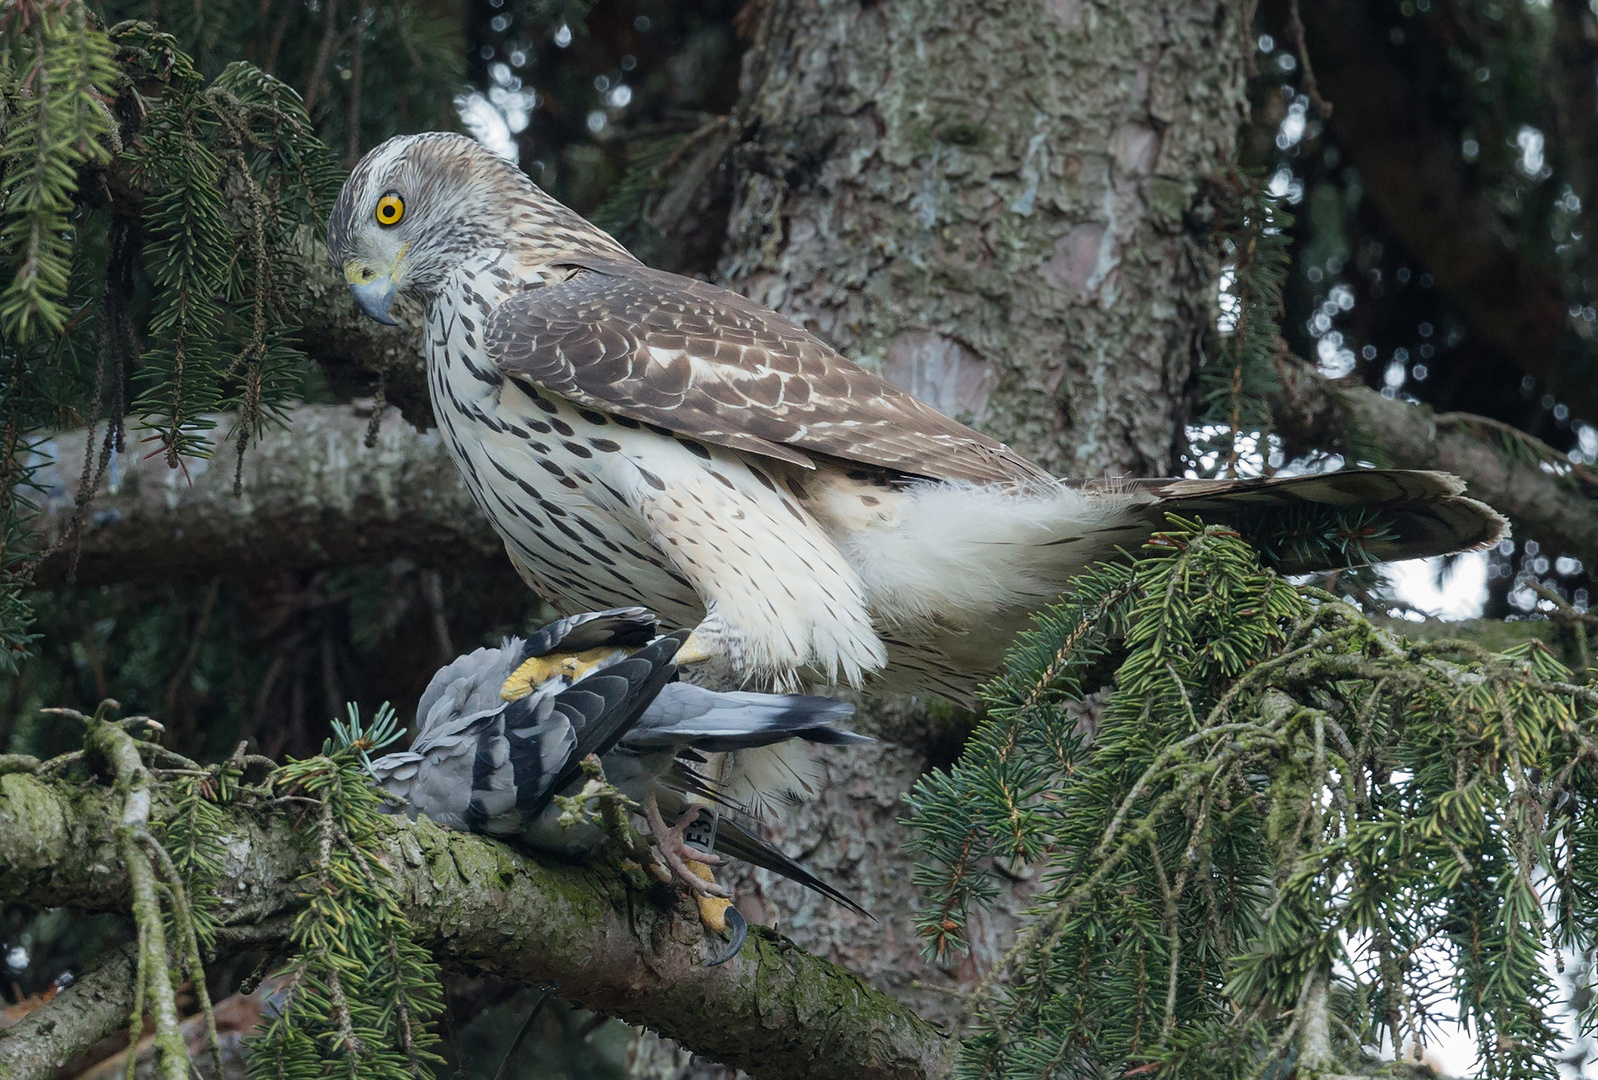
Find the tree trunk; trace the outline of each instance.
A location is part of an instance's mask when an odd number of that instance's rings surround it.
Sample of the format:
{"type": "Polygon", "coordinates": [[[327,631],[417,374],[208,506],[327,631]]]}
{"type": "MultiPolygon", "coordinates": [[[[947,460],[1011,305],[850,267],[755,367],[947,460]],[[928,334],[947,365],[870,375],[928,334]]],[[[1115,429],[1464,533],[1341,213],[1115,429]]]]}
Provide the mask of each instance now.
{"type": "Polygon", "coordinates": [[[789,0],[770,4],[747,62],[738,190],[720,270],[725,283],[765,301],[894,381],[1067,475],[1158,474],[1171,470],[1185,415],[1197,334],[1211,312],[1215,273],[1186,223],[1202,182],[1229,166],[1242,119],[1249,27],[1242,5],[1209,0],[1104,4],[1073,0],[866,4],[845,0],[789,0]]]}
{"type": "MultiPolygon", "coordinates": [[[[1212,310],[1215,269],[1188,223],[1202,184],[1229,165],[1243,112],[1249,13],[1242,4],[1202,0],[1101,4],[1076,0],[863,4],[851,0],[775,0],[766,6],[746,63],[734,203],[720,266],[722,282],[770,305],[928,402],[1011,443],[1058,473],[1152,475],[1172,470],[1187,411],[1197,340],[1212,310]]],[[[909,702],[875,702],[868,730],[915,730],[917,750],[887,745],[828,754],[829,785],[818,802],[770,824],[774,840],[878,914],[873,923],[762,873],[740,883],[741,906],[751,921],[772,921],[809,951],[837,960],[940,1023],[956,1019],[963,997],[1010,944],[1032,886],[1021,879],[971,925],[974,953],[941,966],[924,961],[908,922],[916,902],[899,796],[929,763],[924,749],[938,722],[909,702]]],[[[638,1076],[714,1076],[664,1054],[639,1054],[638,1076]]]]}

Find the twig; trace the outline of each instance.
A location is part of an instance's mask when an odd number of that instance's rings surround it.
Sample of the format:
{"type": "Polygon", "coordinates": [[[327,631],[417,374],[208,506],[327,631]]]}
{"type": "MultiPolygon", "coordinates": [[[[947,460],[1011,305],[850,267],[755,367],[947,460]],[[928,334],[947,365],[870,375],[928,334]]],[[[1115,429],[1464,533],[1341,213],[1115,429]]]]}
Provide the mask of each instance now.
{"type": "Polygon", "coordinates": [[[133,835],[146,848],[161,870],[171,894],[174,926],[180,937],[181,954],[188,965],[190,982],[204,1018],[207,1038],[218,1080],[224,1077],[222,1056],[213,1007],[208,990],[193,913],[182,877],[164,847],[147,831],[139,828],[133,835]]]}
{"type": "Polygon", "coordinates": [[[1298,0],[1289,0],[1288,28],[1295,41],[1296,51],[1303,68],[1301,87],[1311,103],[1324,118],[1330,118],[1333,112],[1333,105],[1321,96],[1310,59],[1298,0]]]}
{"type": "Polygon", "coordinates": [[[324,18],[324,30],[315,61],[308,79],[303,101],[307,115],[312,115],[327,80],[327,69],[338,34],[338,0],[327,0],[324,18]]]}
{"type": "Polygon", "coordinates": [[[519,1029],[518,1033],[495,1073],[494,1080],[509,1080],[513,1065],[525,1040],[532,1028],[533,1023],[543,1010],[553,993],[555,986],[545,988],[519,1029]]]}
{"type": "Polygon", "coordinates": [[[112,769],[124,798],[117,836],[118,850],[128,870],[133,913],[139,929],[139,963],[142,991],[148,994],[149,1011],[157,1026],[154,1041],[158,1055],[158,1070],[162,1080],[188,1080],[189,1059],[180,1026],[154,867],[141,848],[138,835],[147,829],[151,812],[153,779],[143,763],[134,740],[120,725],[102,718],[109,702],[104,702],[89,724],[85,748],[105,758],[112,769]]]}
{"type": "Polygon", "coordinates": [[[196,663],[208,632],[221,581],[220,577],[214,577],[211,582],[201,606],[189,647],[168,683],[164,696],[164,714],[170,720],[175,712],[176,699],[181,686],[188,678],[196,663]]]}
{"type": "Polygon", "coordinates": [[[10,1080],[53,1080],[63,1063],[73,1060],[79,1053],[126,1023],[134,1001],[134,946],[125,945],[115,949],[54,998],[7,1029],[0,1041],[0,1075],[10,1080]]]}

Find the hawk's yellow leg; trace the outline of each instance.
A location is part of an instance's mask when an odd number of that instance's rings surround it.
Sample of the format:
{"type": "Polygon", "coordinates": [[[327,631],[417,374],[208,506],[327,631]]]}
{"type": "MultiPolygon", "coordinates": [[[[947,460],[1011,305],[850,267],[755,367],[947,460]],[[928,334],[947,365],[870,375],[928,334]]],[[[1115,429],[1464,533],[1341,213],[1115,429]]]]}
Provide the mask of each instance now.
{"type": "Polygon", "coordinates": [[[716,650],[705,638],[695,631],[681,645],[674,656],[674,660],[679,664],[701,663],[711,659],[717,655],[716,650]]]}
{"type": "Polygon", "coordinates": [[[604,646],[575,653],[554,653],[529,659],[515,669],[502,686],[500,695],[503,700],[514,701],[531,694],[535,688],[552,678],[563,677],[571,681],[579,679],[597,664],[616,655],[618,649],[613,646],[604,646]]]}
{"type": "MultiPolygon", "coordinates": [[[[724,897],[700,895],[697,900],[702,923],[709,930],[719,935],[727,931],[726,912],[731,904],[731,899],[724,897]]],[[[693,860],[685,860],[687,868],[703,879],[715,885],[712,868],[706,864],[693,860]]]]}

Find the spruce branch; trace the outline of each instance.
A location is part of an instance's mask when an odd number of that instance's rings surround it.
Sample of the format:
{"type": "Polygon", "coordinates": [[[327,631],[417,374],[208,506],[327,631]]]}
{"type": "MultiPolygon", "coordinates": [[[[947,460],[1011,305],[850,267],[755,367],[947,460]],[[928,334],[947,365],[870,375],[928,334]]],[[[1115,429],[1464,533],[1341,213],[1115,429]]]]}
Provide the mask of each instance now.
{"type": "Polygon", "coordinates": [[[119,73],[107,37],[92,26],[84,4],[75,0],[29,6],[31,19],[15,4],[0,19],[0,44],[13,58],[26,57],[16,77],[16,94],[0,148],[0,162],[5,165],[0,213],[0,245],[5,246],[12,279],[0,293],[0,329],[20,344],[63,330],[71,313],[66,304],[76,230],[72,221],[80,167],[108,164],[112,153],[106,144],[115,127],[103,102],[112,96],[119,73]]]}
{"type": "MultiPolygon", "coordinates": [[[[806,953],[771,932],[753,928],[744,952],[730,964],[709,969],[700,964],[698,920],[689,909],[663,908],[608,866],[542,865],[492,841],[394,817],[375,839],[379,862],[396,876],[387,890],[416,932],[416,942],[448,970],[483,972],[534,985],[559,981],[561,995],[582,1006],[649,1026],[701,1053],[770,1080],[825,1074],[843,1080],[911,1080],[929,1076],[945,1043],[944,1036],[906,1007],[841,968],[806,953]]],[[[83,910],[127,910],[129,883],[111,825],[119,813],[119,796],[101,784],[28,772],[0,776],[0,899],[83,910]]],[[[246,791],[219,809],[225,815],[230,871],[218,884],[218,943],[256,948],[279,942],[299,924],[308,873],[316,876],[320,846],[306,844],[303,802],[272,808],[269,796],[246,791]]],[[[282,1040],[267,1070],[317,1069],[321,1052],[308,1037],[282,1040]]],[[[156,782],[151,820],[163,819],[172,804],[167,787],[156,782]]],[[[315,988],[302,979],[285,1007],[315,988]]]]}
{"type": "MultiPolygon", "coordinates": [[[[1092,568],[1016,650],[993,695],[992,712],[948,777],[927,777],[908,799],[921,830],[919,871],[938,915],[954,889],[977,904],[983,894],[965,878],[989,872],[973,857],[1007,843],[1040,865],[1052,884],[1038,899],[1035,918],[969,1001],[957,1076],[1060,1070],[1214,1077],[1268,1074],[1295,1056],[1331,1071],[1363,1071],[1361,1045],[1422,1039],[1441,1000],[1455,1000],[1481,1038],[1490,1076],[1543,1076],[1559,1049],[1548,970],[1555,942],[1589,941],[1598,861],[1579,845],[1598,833],[1578,831],[1598,790],[1598,695],[1537,640],[1498,654],[1463,642],[1411,643],[1324,591],[1294,587],[1265,569],[1237,534],[1177,518],[1117,582],[1092,568]],[[1116,660],[1095,730],[1061,755],[1043,731],[1068,725],[1083,687],[1054,693],[1067,643],[1090,645],[1116,660]],[[1100,610],[1118,585],[1127,591],[1111,638],[1084,635],[1082,613],[1100,610]],[[1434,975],[1443,954],[1459,973],[1449,988],[1434,975]],[[1017,805],[1007,778],[1026,774],[1029,797],[1017,805]],[[1021,845],[1007,838],[1018,823],[1029,834],[1021,845]]],[[[940,949],[962,922],[921,919],[921,931],[940,949]]],[[[1079,659],[1081,672],[1102,670],[1103,655],[1079,659]]],[[[1334,545],[1354,520],[1320,539],[1334,545]]]]}

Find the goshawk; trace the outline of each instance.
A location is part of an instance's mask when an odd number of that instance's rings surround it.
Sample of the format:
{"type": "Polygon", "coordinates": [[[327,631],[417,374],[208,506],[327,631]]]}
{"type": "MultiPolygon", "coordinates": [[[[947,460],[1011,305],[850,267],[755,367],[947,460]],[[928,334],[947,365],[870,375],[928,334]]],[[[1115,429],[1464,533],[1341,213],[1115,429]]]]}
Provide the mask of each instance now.
{"type": "Polygon", "coordinates": [[[643,604],[672,624],[696,628],[679,661],[721,656],[743,674],[789,687],[806,674],[854,683],[875,672],[891,687],[967,699],[974,684],[995,670],[1013,634],[1092,560],[1135,548],[1174,512],[1236,527],[1274,553],[1281,571],[1447,553],[1496,543],[1506,523],[1444,473],[1357,470],[1290,479],[1061,482],[995,440],[960,424],[846,359],[816,337],[765,306],[723,288],[645,267],[609,236],[549,197],[515,166],[461,135],[434,133],[393,138],[363,157],[330,213],[329,252],[366,314],[386,322],[397,293],[422,300],[429,384],[438,423],[465,480],[527,584],[568,611],[643,604]]]}

